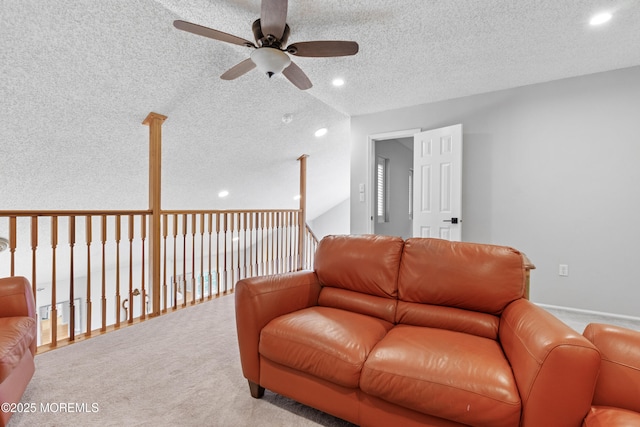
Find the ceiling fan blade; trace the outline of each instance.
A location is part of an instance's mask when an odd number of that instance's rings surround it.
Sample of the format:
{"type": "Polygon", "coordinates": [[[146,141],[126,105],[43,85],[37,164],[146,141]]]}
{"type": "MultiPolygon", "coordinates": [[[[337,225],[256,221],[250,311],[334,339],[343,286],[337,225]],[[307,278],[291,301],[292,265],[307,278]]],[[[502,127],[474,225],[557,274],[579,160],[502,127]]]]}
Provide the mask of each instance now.
{"type": "Polygon", "coordinates": [[[213,29],[195,24],[180,20],[174,20],[173,25],[178,29],[206,37],[225,42],[243,46],[256,47],[252,42],[236,36],[213,29]]]}
{"type": "Polygon", "coordinates": [[[241,76],[250,71],[256,67],[255,63],[250,59],[252,58],[247,58],[247,59],[239,63],[221,75],[221,79],[226,80],[232,80],[237,78],[241,76]]]}
{"type": "Polygon", "coordinates": [[[312,83],[303,71],[292,61],[289,66],[283,70],[282,74],[292,83],[297,87],[302,90],[308,89],[312,87],[312,83]]]}
{"type": "Polygon", "coordinates": [[[280,40],[282,37],[284,32],[287,16],[288,0],[262,0],[261,9],[261,15],[260,20],[262,33],[266,36],[271,35],[280,40]]]}
{"type": "Polygon", "coordinates": [[[292,44],[287,47],[287,52],[293,55],[304,57],[328,57],[347,56],[356,54],[360,48],[356,42],[348,41],[310,41],[308,42],[301,42],[292,44]]]}

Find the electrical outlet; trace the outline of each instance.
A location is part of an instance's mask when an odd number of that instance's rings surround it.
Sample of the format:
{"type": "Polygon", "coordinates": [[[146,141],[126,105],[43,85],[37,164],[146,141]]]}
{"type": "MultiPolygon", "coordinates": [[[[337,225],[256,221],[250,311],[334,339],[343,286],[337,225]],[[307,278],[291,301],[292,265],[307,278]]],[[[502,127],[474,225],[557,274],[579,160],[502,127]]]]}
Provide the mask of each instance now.
{"type": "Polygon", "coordinates": [[[561,264],[560,263],[558,272],[559,276],[561,276],[565,277],[569,275],[569,268],[567,264],[561,264]]]}

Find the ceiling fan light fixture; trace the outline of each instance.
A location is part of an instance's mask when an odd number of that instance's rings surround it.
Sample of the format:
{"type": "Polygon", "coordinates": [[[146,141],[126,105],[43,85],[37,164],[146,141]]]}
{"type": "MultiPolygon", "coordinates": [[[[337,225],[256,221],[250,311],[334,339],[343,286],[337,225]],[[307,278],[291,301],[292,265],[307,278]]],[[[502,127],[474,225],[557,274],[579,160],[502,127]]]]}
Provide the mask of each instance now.
{"type": "Polygon", "coordinates": [[[281,72],[291,64],[291,59],[286,53],[278,49],[269,47],[264,47],[254,50],[251,54],[251,59],[260,71],[266,74],[270,77],[281,72]]]}

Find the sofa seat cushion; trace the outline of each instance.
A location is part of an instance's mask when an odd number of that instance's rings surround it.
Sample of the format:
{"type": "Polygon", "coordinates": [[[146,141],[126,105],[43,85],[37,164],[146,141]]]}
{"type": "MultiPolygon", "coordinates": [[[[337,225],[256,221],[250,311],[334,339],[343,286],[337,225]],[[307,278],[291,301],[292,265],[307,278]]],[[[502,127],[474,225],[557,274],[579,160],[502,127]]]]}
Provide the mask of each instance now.
{"type": "Polygon", "coordinates": [[[280,364],[321,378],[342,386],[354,388],[358,387],[361,371],[368,354],[393,325],[381,319],[330,307],[315,306],[281,316],[269,322],[262,330],[260,335],[259,352],[261,356],[280,364]]]}
{"type": "Polygon", "coordinates": [[[583,427],[617,427],[640,426],[640,413],[625,409],[603,406],[592,406],[583,423],[583,427]]]}
{"type": "Polygon", "coordinates": [[[0,382],[4,381],[11,373],[20,362],[32,343],[36,336],[36,332],[35,319],[28,317],[5,317],[0,319],[0,382]]]}
{"type": "Polygon", "coordinates": [[[364,366],[360,383],[362,391],[385,400],[426,414],[476,426],[517,426],[520,418],[521,402],[511,368],[498,343],[494,340],[459,332],[408,325],[398,325],[387,334],[371,353],[364,366]]]}

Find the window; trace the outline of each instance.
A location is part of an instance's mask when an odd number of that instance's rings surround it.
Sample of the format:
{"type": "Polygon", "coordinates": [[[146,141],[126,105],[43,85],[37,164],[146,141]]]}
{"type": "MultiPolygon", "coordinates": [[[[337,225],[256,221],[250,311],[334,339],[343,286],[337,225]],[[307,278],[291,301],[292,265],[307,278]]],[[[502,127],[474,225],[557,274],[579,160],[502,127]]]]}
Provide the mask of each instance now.
{"type": "Polygon", "coordinates": [[[377,222],[388,222],[389,220],[388,212],[389,200],[388,182],[389,168],[389,160],[382,157],[376,157],[376,210],[377,222]]]}

